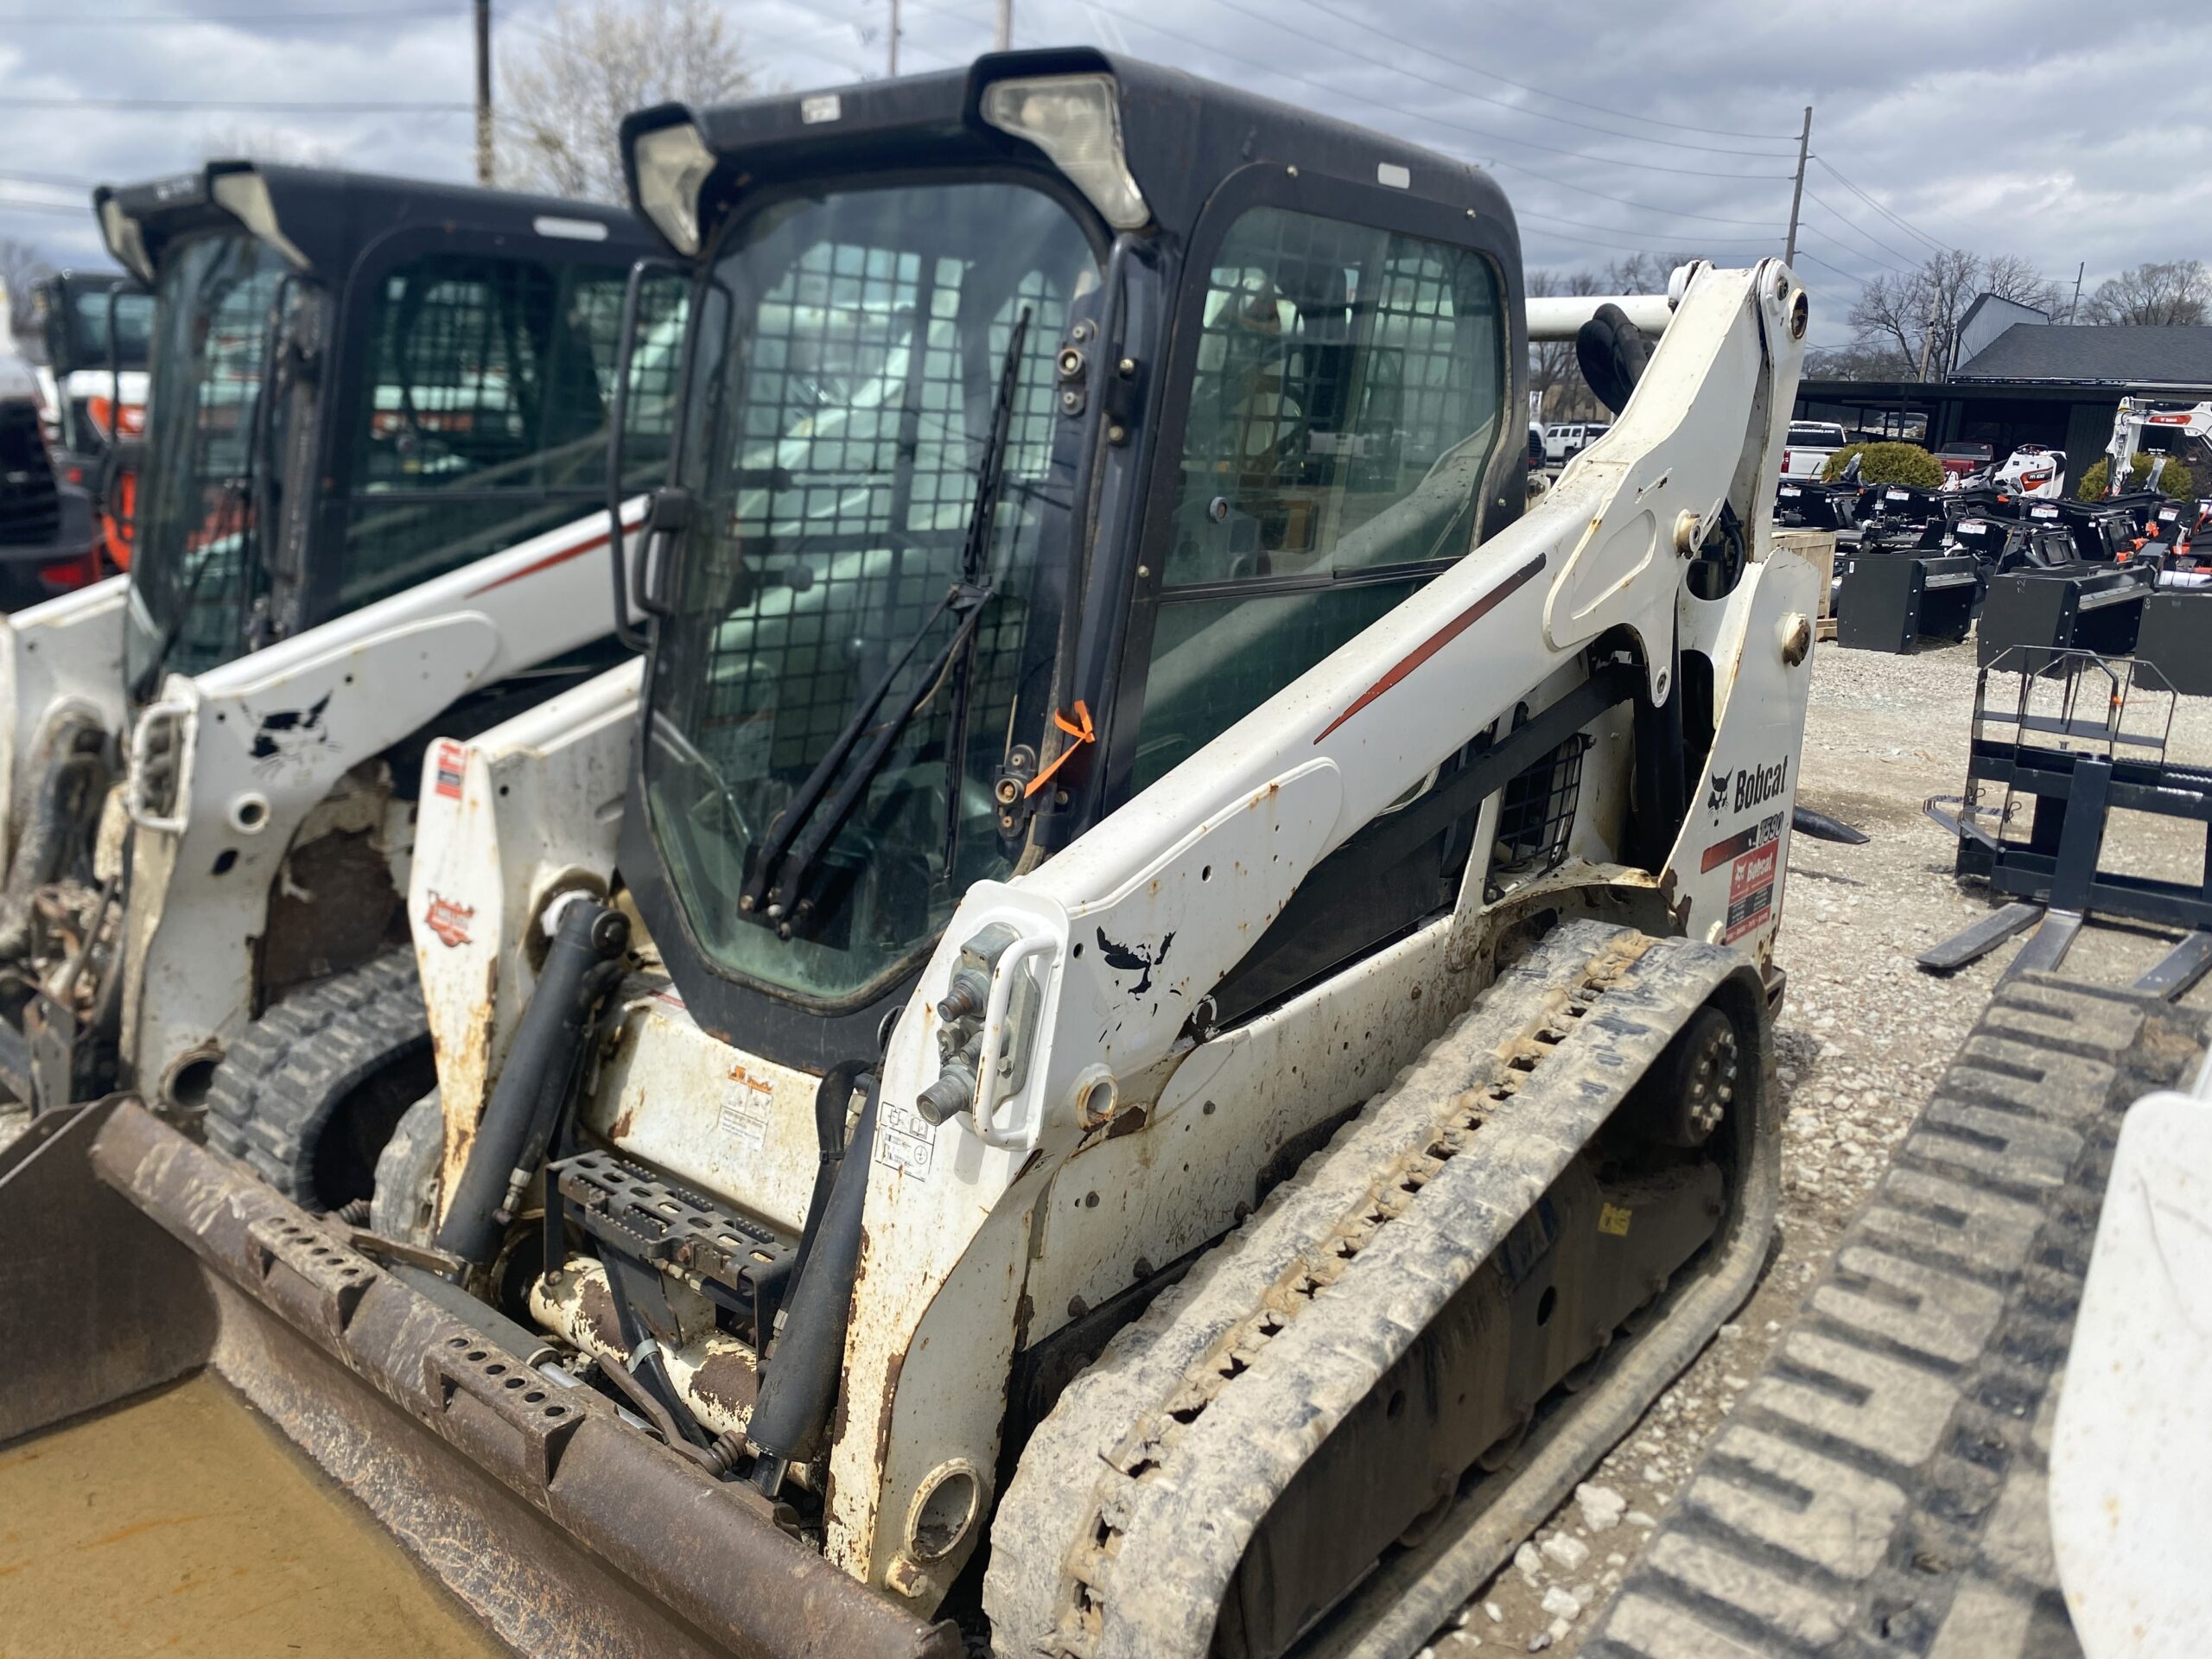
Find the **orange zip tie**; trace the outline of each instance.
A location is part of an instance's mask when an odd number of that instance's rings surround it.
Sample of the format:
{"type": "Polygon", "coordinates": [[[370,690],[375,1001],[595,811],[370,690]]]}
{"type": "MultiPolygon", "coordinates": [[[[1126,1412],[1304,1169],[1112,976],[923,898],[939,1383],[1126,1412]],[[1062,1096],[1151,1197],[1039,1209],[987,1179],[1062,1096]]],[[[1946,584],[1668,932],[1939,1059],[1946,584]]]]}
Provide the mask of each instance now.
{"type": "Polygon", "coordinates": [[[1079,699],[1074,704],[1074,722],[1055,710],[1052,716],[1055,726],[1075,741],[1063,747],[1059,753],[1029,782],[1024,791],[1025,798],[1037,793],[1071,757],[1084,746],[1096,741],[1096,732],[1085,702],[1079,699]]]}

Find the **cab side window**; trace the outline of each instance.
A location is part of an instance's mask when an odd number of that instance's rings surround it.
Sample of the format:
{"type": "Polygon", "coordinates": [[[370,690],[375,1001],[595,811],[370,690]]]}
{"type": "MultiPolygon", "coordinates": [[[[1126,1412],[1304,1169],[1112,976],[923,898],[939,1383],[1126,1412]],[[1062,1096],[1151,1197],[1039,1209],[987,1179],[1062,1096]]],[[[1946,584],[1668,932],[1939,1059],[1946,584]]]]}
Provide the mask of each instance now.
{"type": "MultiPolygon", "coordinates": [[[[619,267],[468,254],[433,253],[397,267],[383,276],[372,306],[369,385],[354,428],[341,608],[353,609],[575,519],[603,499],[607,422],[626,272],[619,267]]],[[[683,297],[672,277],[645,290],[634,351],[626,467],[653,474],[666,451],[683,297]]]]}
{"type": "Polygon", "coordinates": [[[1412,236],[1268,207],[1237,218],[1215,254],[1203,305],[1171,524],[1150,630],[1141,722],[1130,786],[1140,791],[1380,617],[1471,546],[1481,480],[1502,429],[1506,330],[1497,276],[1482,255],[1412,236]]]}

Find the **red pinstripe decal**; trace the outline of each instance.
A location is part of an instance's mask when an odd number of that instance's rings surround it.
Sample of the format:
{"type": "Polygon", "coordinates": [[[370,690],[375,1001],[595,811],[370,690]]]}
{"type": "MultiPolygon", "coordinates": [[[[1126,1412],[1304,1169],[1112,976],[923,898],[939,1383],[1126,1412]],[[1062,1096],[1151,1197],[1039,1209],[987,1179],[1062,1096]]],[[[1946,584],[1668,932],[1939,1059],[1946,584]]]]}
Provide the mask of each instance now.
{"type": "Polygon", "coordinates": [[[496,588],[537,574],[607,545],[610,538],[608,531],[601,531],[594,537],[570,548],[560,550],[542,557],[522,569],[494,580],[470,592],[467,597],[475,597],[496,588]]]}
{"type": "Polygon", "coordinates": [[[1477,601],[1424,643],[1398,662],[1352,702],[1313,740],[1316,746],[1356,715],[1385,694],[1544,569],[1548,556],[1541,554],[1477,601]]]}

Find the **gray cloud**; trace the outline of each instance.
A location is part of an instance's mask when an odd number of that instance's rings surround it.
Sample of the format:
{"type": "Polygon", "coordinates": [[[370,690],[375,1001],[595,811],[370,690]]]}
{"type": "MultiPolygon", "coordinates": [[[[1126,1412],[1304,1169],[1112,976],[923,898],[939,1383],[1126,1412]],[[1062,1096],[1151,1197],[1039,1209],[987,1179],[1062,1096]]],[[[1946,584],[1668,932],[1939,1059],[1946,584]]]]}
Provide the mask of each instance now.
{"type": "MultiPolygon", "coordinates": [[[[1780,251],[1800,110],[1815,107],[1800,267],[1818,303],[1817,340],[1839,341],[1856,279],[1914,263],[1934,244],[2023,255],[2068,288],[2084,261],[2088,284],[2141,260],[2198,257],[2212,181],[2199,162],[2212,135],[2190,93],[2185,67],[2212,60],[2212,16],[2171,9],[2143,29],[2111,29],[2097,10],[2055,0],[1813,6],[1700,0],[1661,8],[1605,0],[1575,8],[1402,0],[1016,0],[1019,44],[1091,41],[1218,78],[1491,165],[1516,205],[1530,264],[1592,268],[1631,250],[1697,251],[1729,264],[1780,251]]],[[[136,179],[188,167],[239,133],[266,133],[349,167],[448,179],[469,176],[474,130],[465,112],[351,113],[337,105],[375,100],[467,101],[472,73],[466,0],[400,0],[368,22],[0,29],[0,201],[82,202],[78,180],[136,179]],[[318,106],[302,113],[34,108],[24,100],[71,97],[290,100],[318,106]]],[[[888,0],[747,0],[731,8],[769,83],[795,89],[882,72],[888,0]]],[[[903,7],[902,68],[947,67],[988,46],[992,0],[913,0],[903,7]]],[[[91,220],[0,204],[0,233],[33,239],[60,258],[98,257],[91,220]]],[[[101,0],[100,11],[200,17],[282,10],[277,0],[101,0]]],[[[497,51],[529,51],[544,0],[499,8],[497,51]]],[[[317,0],[320,10],[371,10],[375,0],[317,0]]]]}

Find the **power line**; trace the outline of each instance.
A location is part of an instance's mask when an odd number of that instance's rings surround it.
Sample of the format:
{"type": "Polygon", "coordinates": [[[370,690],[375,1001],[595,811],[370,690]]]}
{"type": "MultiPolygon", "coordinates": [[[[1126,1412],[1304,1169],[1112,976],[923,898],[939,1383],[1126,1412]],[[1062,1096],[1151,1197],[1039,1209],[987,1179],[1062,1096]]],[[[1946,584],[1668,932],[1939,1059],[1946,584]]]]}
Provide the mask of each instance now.
{"type": "Polygon", "coordinates": [[[442,17],[461,22],[462,15],[448,6],[421,6],[372,10],[318,13],[270,12],[208,15],[181,16],[171,14],[111,14],[91,16],[26,16],[0,18],[0,29],[15,29],[100,28],[123,26],[139,28],[380,22],[400,17],[442,17]]]}
{"type": "Polygon", "coordinates": [[[1938,252],[1950,251],[1942,243],[1929,236],[1891,210],[1844,175],[1823,157],[1816,156],[1813,158],[1847,188],[1884,215],[1938,252]]]}
{"type": "Polygon", "coordinates": [[[1904,261],[1910,266],[1916,266],[1923,262],[1923,257],[1901,250],[1875,236],[1814,193],[1808,189],[1807,194],[1809,199],[1836,217],[1840,222],[1867,241],[1904,261]]]}
{"type": "MultiPolygon", "coordinates": [[[[1590,154],[1516,137],[1422,113],[1416,118],[1491,142],[1511,144],[1608,167],[1628,167],[1647,171],[1743,181],[1789,176],[1752,175],[1677,167],[1590,154]]],[[[1329,41],[1288,26],[1279,18],[1236,0],[1212,0],[1214,3],[1327,50],[1345,55],[1415,82],[1440,89],[1458,98],[1465,96],[1464,87],[1349,48],[1340,42],[1329,41]]],[[[1344,89],[1245,59],[1239,60],[1253,67],[1341,95],[1351,96],[1344,89]]],[[[1174,32],[1100,5],[1096,9],[1167,35],[1174,32]]],[[[1394,106],[1377,103],[1376,106],[1391,110],[1394,106]]]]}
{"type": "Polygon", "coordinates": [[[67,214],[88,219],[92,217],[89,203],[73,207],[57,203],[31,200],[0,196],[0,210],[43,212],[67,214]]]}
{"type": "Polygon", "coordinates": [[[1852,276],[1814,255],[1806,250],[1800,249],[1798,254],[1799,258],[1811,263],[1854,285],[1863,288],[1866,284],[1866,279],[1852,276]]]}
{"type": "Polygon", "coordinates": [[[89,189],[94,188],[98,181],[75,176],[22,170],[10,168],[0,170],[0,181],[89,189]]]}
{"type": "MultiPolygon", "coordinates": [[[[1459,88],[1458,96],[1529,117],[1641,143],[1662,144],[1679,149],[1757,159],[1788,159],[1783,152],[1755,152],[1689,143],[1612,129],[1532,109],[1524,105],[1459,88]]],[[[1303,0],[1306,4],[1349,27],[1476,74],[1484,75],[1541,96],[1557,96],[1503,77],[1438,50],[1432,43],[1413,41],[1393,35],[1370,22],[1348,16],[1320,0],[1303,0]]],[[[1622,119],[1640,120],[1652,119],[1593,105],[1576,104],[1622,119]]],[[[1710,133],[1713,130],[1681,126],[1678,123],[1654,122],[1680,130],[1710,133]]],[[[1761,135],[1713,134],[1713,136],[1758,137],[1761,135]]]]}
{"type": "Polygon", "coordinates": [[[1561,225],[1608,235],[1659,239],[1669,238],[1689,238],[1703,244],[1736,245],[1770,245],[1774,238],[1771,235],[1757,238],[1719,236],[1702,232],[1647,232],[1633,227],[1605,226],[1516,208],[1515,212],[1516,219],[1530,219],[1554,225],[1561,225]]]}
{"type": "MultiPolygon", "coordinates": [[[[1370,22],[1346,16],[1317,0],[1306,0],[1307,3],[1344,23],[1446,61],[1469,72],[1530,93],[1592,111],[1679,130],[1713,136],[1720,136],[1780,142],[1794,138],[1796,135],[1719,130],[1679,123],[1638,115],[1567,97],[1503,75],[1438,51],[1432,43],[1415,43],[1389,35],[1370,22]]],[[[1502,105],[1548,119],[1563,120],[1510,104],[1502,105]]],[[[1687,145],[1682,148],[1701,149],[1706,147],[1687,145]]],[[[1648,138],[1645,142],[1672,142],[1648,138]]],[[[1623,133],[1620,137],[1641,137],[1623,133]]],[[[1590,130],[1604,131],[1607,129],[1593,128],[1590,130]]],[[[1745,152],[1723,151],[1741,154],[1745,152]]]]}
{"type": "Polygon", "coordinates": [[[414,101],[276,101],[75,97],[22,97],[10,95],[6,101],[13,108],[199,111],[216,111],[264,113],[472,113],[473,104],[414,101]]]}
{"type": "MultiPolygon", "coordinates": [[[[1866,254],[1820,227],[1808,221],[1801,226],[1801,232],[1816,235],[1837,249],[1841,255],[1863,261],[1881,270],[1908,278],[1912,273],[1873,257],[1866,254]]],[[[1802,246],[1799,251],[1802,256],[1804,251],[1802,246]]]]}

